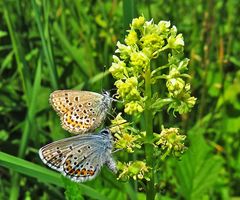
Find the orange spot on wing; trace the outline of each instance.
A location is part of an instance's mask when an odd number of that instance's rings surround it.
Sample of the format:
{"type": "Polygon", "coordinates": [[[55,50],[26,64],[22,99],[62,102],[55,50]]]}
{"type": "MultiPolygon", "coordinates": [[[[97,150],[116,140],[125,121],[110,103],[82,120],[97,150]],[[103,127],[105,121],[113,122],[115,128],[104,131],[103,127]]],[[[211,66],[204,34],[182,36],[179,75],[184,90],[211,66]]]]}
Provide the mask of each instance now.
{"type": "Polygon", "coordinates": [[[66,162],[66,165],[70,165],[71,163],[70,159],[69,161],[68,159],[66,162]]]}
{"type": "Polygon", "coordinates": [[[59,108],[59,110],[65,113],[68,112],[68,109],[65,107],[61,105],[59,105],[60,110],[59,108]]]}
{"type": "Polygon", "coordinates": [[[70,165],[68,168],[67,166],[67,170],[69,173],[72,169],[72,167],[70,165]]]}
{"type": "Polygon", "coordinates": [[[75,174],[79,175],[77,176],[81,175],[81,173],[80,169],[77,169],[75,172],[75,174]]]}
{"type": "Polygon", "coordinates": [[[68,124],[75,126],[76,124],[76,122],[71,119],[71,114],[70,110],[67,114],[67,119],[66,119],[68,124]]]}
{"type": "Polygon", "coordinates": [[[96,173],[92,170],[88,170],[88,174],[91,176],[92,176],[96,173]]]}
{"type": "Polygon", "coordinates": [[[80,175],[86,176],[87,174],[87,170],[84,168],[83,168],[80,173],[82,174],[80,175]]]}

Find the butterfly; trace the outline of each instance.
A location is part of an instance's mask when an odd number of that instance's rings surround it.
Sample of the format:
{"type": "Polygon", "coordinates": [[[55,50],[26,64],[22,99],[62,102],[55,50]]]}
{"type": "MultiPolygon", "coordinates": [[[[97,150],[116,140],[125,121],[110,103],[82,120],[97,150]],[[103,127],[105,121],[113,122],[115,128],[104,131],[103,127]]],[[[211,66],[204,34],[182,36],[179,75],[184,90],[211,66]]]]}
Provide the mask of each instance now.
{"type": "Polygon", "coordinates": [[[50,94],[50,100],[49,98],[50,103],[54,109],[58,114],[60,116],[61,124],[63,128],[71,133],[80,134],[87,133],[93,131],[100,126],[105,119],[107,114],[111,107],[113,99],[108,92],[101,94],[93,92],[86,91],[68,90],[57,90],[50,94]]]}
{"type": "Polygon", "coordinates": [[[54,142],[42,147],[39,151],[39,155],[42,161],[51,168],[56,170],[60,172],[67,177],[76,182],[83,182],[94,179],[100,171],[101,167],[105,164],[107,165],[109,169],[115,173],[117,172],[116,164],[112,156],[112,144],[113,140],[111,134],[111,132],[107,129],[103,129],[97,134],[87,134],[79,135],[67,138],[54,142]]]}

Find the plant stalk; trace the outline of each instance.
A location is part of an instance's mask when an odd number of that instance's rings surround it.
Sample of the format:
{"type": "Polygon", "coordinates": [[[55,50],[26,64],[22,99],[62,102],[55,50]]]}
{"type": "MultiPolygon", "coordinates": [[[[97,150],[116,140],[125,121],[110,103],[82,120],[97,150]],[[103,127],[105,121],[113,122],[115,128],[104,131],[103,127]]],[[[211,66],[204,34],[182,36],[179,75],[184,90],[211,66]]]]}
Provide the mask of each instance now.
{"type": "Polygon", "coordinates": [[[154,186],[154,156],[153,145],[151,144],[153,140],[153,117],[151,107],[152,92],[151,83],[151,73],[150,66],[149,64],[147,71],[146,69],[145,78],[145,96],[147,96],[147,98],[145,104],[145,109],[144,114],[145,120],[146,138],[147,142],[145,145],[145,151],[147,167],[148,165],[150,168],[150,181],[147,182],[146,193],[147,200],[154,200],[155,193],[154,186]]]}

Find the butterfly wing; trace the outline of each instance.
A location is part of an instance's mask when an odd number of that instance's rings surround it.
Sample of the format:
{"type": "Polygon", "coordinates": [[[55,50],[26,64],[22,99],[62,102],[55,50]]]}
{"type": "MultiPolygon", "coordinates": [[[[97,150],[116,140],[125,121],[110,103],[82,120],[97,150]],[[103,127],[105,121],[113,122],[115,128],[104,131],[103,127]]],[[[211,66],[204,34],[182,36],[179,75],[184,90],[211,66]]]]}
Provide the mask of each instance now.
{"type": "Polygon", "coordinates": [[[107,112],[111,106],[111,102],[106,98],[102,95],[97,93],[85,91],[65,90],[60,90],[53,92],[50,96],[50,102],[54,109],[59,115],[61,120],[61,124],[64,129],[72,133],[79,134],[89,132],[94,130],[99,127],[106,117],[107,112]]]}
{"type": "Polygon", "coordinates": [[[47,145],[41,148],[39,152],[40,157],[45,164],[54,169],[61,172],[61,173],[69,178],[74,181],[79,182],[83,182],[89,180],[93,180],[99,172],[103,164],[105,164],[111,155],[109,149],[106,148],[106,145],[108,145],[109,141],[106,142],[101,135],[77,135],[79,136],[72,137],[54,142],[47,145]]]}
{"type": "Polygon", "coordinates": [[[104,153],[100,153],[97,148],[93,148],[92,151],[82,154],[79,153],[74,157],[69,156],[64,164],[64,169],[63,174],[72,180],[76,182],[83,182],[94,179],[100,171],[101,168],[104,163],[103,162],[102,158],[104,158],[104,153]]]}

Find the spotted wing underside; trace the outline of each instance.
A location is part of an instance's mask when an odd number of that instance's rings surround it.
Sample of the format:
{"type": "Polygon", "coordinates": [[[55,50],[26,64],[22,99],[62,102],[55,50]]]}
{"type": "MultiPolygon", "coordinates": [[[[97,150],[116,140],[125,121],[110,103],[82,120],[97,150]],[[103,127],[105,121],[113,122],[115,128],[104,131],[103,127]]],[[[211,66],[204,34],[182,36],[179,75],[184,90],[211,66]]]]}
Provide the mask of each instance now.
{"type": "Polygon", "coordinates": [[[104,120],[106,116],[106,112],[103,108],[104,106],[103,99],[103,95],[97,93],[85,91],[65,90],[57,90],[50,95],[50,102],[54,109],[59,115],[61,120],[61,124],[64,129],[72,133],[77,134],[81,134],[93,131],[94,130],[101,125],[104,120]]]}
{"type": "Polygon", "coordinates": [[[100,142],[96,142],[96,138],[101,140],[101,137],[94,135],[80,135],[77,136],[61,140],[51,143],[41,148],[39,152],[40,157],[45,164],[54,169],[60,172],[72,180],[78,182],[83,182],[89,180],[93,180],[99,172],[102,166],[106,162],[105,158],[107,158],[100,142]]]}

